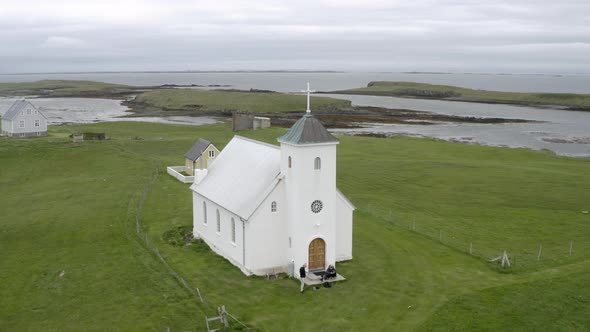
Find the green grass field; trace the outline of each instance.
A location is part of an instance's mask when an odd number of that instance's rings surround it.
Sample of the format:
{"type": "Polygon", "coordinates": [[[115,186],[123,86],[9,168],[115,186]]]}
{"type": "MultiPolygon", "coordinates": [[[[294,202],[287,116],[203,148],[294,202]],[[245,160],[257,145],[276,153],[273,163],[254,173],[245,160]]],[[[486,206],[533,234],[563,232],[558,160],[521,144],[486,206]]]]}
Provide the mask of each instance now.
{"type": "MultiPolygon", "coordinates": [[[[202,112],[226,112],[238,110],[248,112],[258,112],[262,113],[283,112],[305,111],[306,97],[301,95],[293,95],[278,93],[273,93],[225,91],[215,91],[188,89],[163,89],[143,93],[136,98],[135,102],[142,105],[150,107],[154,107],[162,109],[191,111],[195,113],[202,112]]],[[[323,110],[333,106],[344,108],[351,108],[350,101],[334,99],[325,97],[312,97],[312,103],[315,110],[323,110]]]]}
{"type": "Polygon", "coordinates": [[[107,83],[91,81],[55,80],[40,80],[42,81],[17,83],[0,83],[0,96],[9,96],[38,95],[52,97],[87,97],[114,96],[133,93],[136,88],[131,86],[107,83]]]}
{"type": "MultiPolygon", "coordinates": [[[[590,215],[580,212],[589,209],[590,160],[557,157],[545,152],[477,146],[411,138],[342,137],[338,150],[338,185],[355,204],[353,260],[337,266],[348,280],[331,288],[299,294],[297,281],[287,279],[269,280],[247,276],[199,243],[189,246],[172,246],[162,236],[167,232],[192,223],[191,196],[187,186],[166,175],[164,166],[183,164],[183,155],[200,136],[223,148],[233,134],[226,123],[199,127],[138,123],[102,123],[93,125],[52,127],[48,138],[15,140],[0,139],[0,250],[2,254],[0,273],[0,330],[172,330],[203,331],[206,316],[214,316],[214,307],[224,304],[228,311],[255,331],[357,330],[403,331],[414,330],[588,330],[590,326],[590,297],[586,277],[590,271],[590,215]],[[140,195],[157,169],[158,175],[148,193],[140,216],[151,243],[156,246],[169,265],[193,287],[198,287],[207,303],[201,304],[176,281],[136,235],[134,222],[140,195]],[[514,269],[504,273],[484,259],[488,253],[470,256],[456,244],[472,242],[477,250],[490,250],[489,255],[505,249],[516,258],[514,269]],[[111,140],[73,145],[66,136],[77,131],[105,131],[111,140]],[[547,255],[537,262],[535,251],[542,242],[547,255]],[[575,250],[571,258],[566,251],[570,240],[575,240],[575,250]],[[439,228],[444,230],[442,244],[437,237],[439,228]],[[533,251],[531,258],[517,251],[533,251]],[[416,220],[416,232],[407,229],[416,220]]],[[[285,129],[239,132],[243,135],[272,143],[285,129]]],[[[233,330],[242,326],[232,321],[233,330]]]]}
{"type": "Polygon", "coordinates": [[[471,89],[452,86],[427,84],[426,83],[402,82],[379,81],[377,82],[372,82],[366,87],[334,92],[338,93],[363,94],[370,95],[389,96],[419,98],[428,98],[490,103],[503,103],[525,105],[550,105],[563,106],[575,109],[584,110],[590,110],[590,94],[556,93],[524,93],[491,91],[471,89]]]}

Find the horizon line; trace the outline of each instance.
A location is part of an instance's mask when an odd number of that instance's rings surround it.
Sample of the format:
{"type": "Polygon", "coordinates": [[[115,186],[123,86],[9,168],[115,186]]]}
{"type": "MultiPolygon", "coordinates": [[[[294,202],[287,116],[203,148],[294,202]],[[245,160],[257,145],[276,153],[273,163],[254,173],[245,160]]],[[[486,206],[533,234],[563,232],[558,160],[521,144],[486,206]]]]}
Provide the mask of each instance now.
{"type": "Polygon", "coordinates": [[[92,74],[152,74],[173,73],[180,74],[203,73],[325,73],[330,74],[353,73],[382,74],[416,74],[439,75],[527,75],[550,76],[561,76],[590,75],[590,73],[585,73],[581,72],[575,73],[554,73],[532,72],[519,73],[500,71],[502,72],[479,72],[459,71],[455,72],[451,71],[386,71],[374,70],[370,71],[354,70],[290,70],[276,69],[254,70],[242,69],[244,70],[136,70],[84,71],[25,72],[0,72],[0,75],[53,75],[92,74]]]}

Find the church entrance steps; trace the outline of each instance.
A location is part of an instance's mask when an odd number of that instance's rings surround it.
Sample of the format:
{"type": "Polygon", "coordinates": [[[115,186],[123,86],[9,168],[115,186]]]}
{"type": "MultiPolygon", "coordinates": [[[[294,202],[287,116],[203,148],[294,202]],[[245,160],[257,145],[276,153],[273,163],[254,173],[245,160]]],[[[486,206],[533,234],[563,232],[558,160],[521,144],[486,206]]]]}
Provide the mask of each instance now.
{"type": "Polygon", "coordinates": [[[330,283],[347,280],[343,277],[343,276],[337,273],[336,278],[332,278],[322,281],[321,273],[323,275],[323,271],[318,272],[314,272],[310,271],[304,280],[305,285],[309,286],[320,285],[324,283],[325,282],[330,282],[330,283]]]}

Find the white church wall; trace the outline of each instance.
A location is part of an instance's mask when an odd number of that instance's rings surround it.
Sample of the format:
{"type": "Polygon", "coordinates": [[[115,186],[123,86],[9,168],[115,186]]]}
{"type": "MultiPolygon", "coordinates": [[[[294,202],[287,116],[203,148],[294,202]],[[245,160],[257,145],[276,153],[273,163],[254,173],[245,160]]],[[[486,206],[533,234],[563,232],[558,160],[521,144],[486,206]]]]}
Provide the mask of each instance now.
{"type": "Polygon", "coordinates": [[[243,265],[244,258],[243,251],[244,244],[243,239],[243,227],[241,219],[236,215],[220,207],[213,202],[198,194],[193,192],[193,234],[196,238],[200,238],[208,244],[212,250],[225,258],[248,274],[250,274],[243,265]],[[232,217],[235,223],[235,242],[232,241],[232,217]],[[207,224],[204,223],[203,202],[206,202],[207,224]],[[217,233],[217,210],[219,210],[220,220],[220,231],[217,233]]]}
{"type": "Polygon", "coordinates": [[[288,246],[289,242],[287,232],[285,217],[288,213],[284,198],[284,186],[282,180],[266,199],[262,203],[250,218],[246,227],[246,265],[254,274],[263,275],[270,273],[287,272],[288,264],[290,260],[288,256],[288,246]],[[272,202],[276,202],[276,212],[272,212],[272,202]]]}
{"type": "Polygon", "coordinates": [[[325,241],[326,249],[325,265],[334,264],[336,259],[335,241],[336,199],[336,144],[298,145],[293,145],[282,143],[281,169],[286,177],[286,199],[289,205],[288,224],[288,233],[292,238],[292,247],[290,253],[296,268],[308,262],[308,249],[312,239],[321,238],[325,241]],[[318,213],[313,213],[310,206],[314,200],[321,200],[323,209],[318,213]],[[319,170],[314,169],[314,162],[316,157],[321,158],[321,166],[319,170]],[[289,155],[291,159],[291,167],[287,166],[289,155]]]}
{"type": "Polygon", "coordinates": [[[352,260],[352,242],[353,222],[352,224],[353,216],[353,211],[343,198],[338,195],[336,205],[337,210],[336,215],[336,261],[352,260]]]}

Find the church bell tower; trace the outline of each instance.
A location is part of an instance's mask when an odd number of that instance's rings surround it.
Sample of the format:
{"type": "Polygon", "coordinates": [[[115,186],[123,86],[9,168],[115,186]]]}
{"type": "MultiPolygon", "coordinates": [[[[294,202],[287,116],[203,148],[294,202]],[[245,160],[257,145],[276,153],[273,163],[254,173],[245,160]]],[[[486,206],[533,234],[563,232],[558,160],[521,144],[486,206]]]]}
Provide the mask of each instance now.
{"type": "Polygon", "coordinates": [[[327,131],[320,121],[311,115],[310,104],[310,93],[309,82],[306,90],[301,92],[307,92],[307,113],[291,127],[286,134],[278,138],[281,152],[281,173],[284,177],[289,250],[289,254],[296,270],[306,262],[310,270],[324,270],[329,265],[335,265],[336,217],[336,147],[339,141],[327,131]]]}

